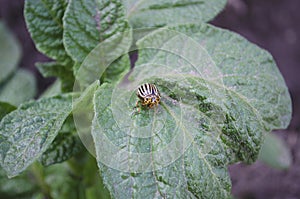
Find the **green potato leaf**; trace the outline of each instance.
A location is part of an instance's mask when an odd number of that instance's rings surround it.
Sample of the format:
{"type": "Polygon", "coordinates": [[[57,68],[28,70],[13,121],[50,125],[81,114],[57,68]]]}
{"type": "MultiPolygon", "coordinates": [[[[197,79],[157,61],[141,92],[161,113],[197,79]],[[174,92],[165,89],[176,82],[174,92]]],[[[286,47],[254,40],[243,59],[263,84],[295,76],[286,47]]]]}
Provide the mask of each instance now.
{"type": "Polygon", "coordinates": [[[69,159],[78,153],[82,148],[82,146],[78,136],[74,135],[71,133],[59,133],[57,136],[46,151],[41,155],[40,162],[41,162],[43,166],[50,166],[50,165],[63,162],[69,159]]]}
{"type": "Polygon", "coordinates": [[[114,198],[230,198],[231,183],[227,170],[227,165],[241,161],[250,163],[256,160],[263,141],[264,134],[274,129],[286,128],[291,118],[291,100],[285,83],[270,54],[238,35],[206,24],[178,25],[170,28],[162,28],[153,32],[137,42],[139,53],[139,59],[127,83],[115,84],[104,84],[99,87],[94,96],[94,118],[92,124],[92,134],[95,145],[95,153],[97,161],[104,182],[114,198]],[[160,91],[161,102],[158,106],[153,108],[143,107],[134,108],[138,99],[135,94],[137,87],[144,83],[154,83],[160,91]]]}
{"type": "Polygon", "coordinates": [[[42,154],[39,160],[42,164],[44,166],[48,166],[54,164],[63,162],[69,159],[80,152],[83,148],[80,140],[76,132],[76,129],[74,124],[74,120],[72,116],[69,116],[65,121],[57,136],[46,151],[42,154]]]}
{"type": "Polygon", "coordinates": [[[267,134],[265,137],[264,143],[259,154],[258,159],[264,163],[274,168],[279,169],[287,169],[291,166],[292,162],[292,155],[290,150],[288,147],[280,138],[273,134],[267,134]]]}
{"type": "Polygon", "coordinates": [[[121,81],[122,79],[130,69],[130,60],[127,54],[132,39],[131,35],[131,31],[128,31],[123,34],[119,36],[112,40],[107,40],[101,43],[91,51],[83,62],[78,68],[75,75],[76,79],[74,86],[74,91],[83,90],[88,87],[94,82],[100,79],[101,83],[106,82],[110,82],[112,83],[121,81]]]}
{"type": "MultiPolygon", "coordinates": [[[[120,122],[118,110],[125,104],[120,101],[126,100],[126,96],[119,101],[120,105],[115,104],[116,111],[109,104],[114,88],[106,84],[96,91],[94,101],[96,114],[93,123],[92,134],[94,139],[96,151],[96,155],[103,180],[110,191],[113,198],[228,198],[230,195],[230,179],[228,175],[226,166],[230,160],[230,151],[227,147],[222,145],[220,138],[216,138],[212,136],[205,135],[205,124],[210,122],[207,117],[201,118],[198,114],[202,115],[200,111],[194,110],[187,106],[182,109],[164,99],[166,103],[163,107],[166,108],[166,113],[158,109],[156,114],[154,110],[142,110],[140,115],[135,116],[129,115],[120,122]],[[198,129],[199,123],[191,123],[190,119],[202,119],[203,129],[198,129]],[[203,145],[215,147],[204,148],[203,145]],[[145,133],[154,134],[151,137],[145,133]],[[128,123],[133,116],[132,123],[128,123]],[[142,138],[136,137],[140,134],[142,138]],[[193,136],[196,140],[191,140],[193,136]],[[134,126],[135,123],[140,126],[134,126]]],[[[133,103],[131,107],[125,107],[130,110],[125,115],[132,111],[133,103]]],[[[216,135],[213,131],[218,129],[206,129],[216,135]]]]}
{"type": "Polygon", "coordinates": [[[88,54],[101,42],[105,40],[114,40],[118,34],[123,32],[128,31],[129,27],[128,23],[125,18],[124,13],[123,6],[120,0],[115,0],[111,1],[105,0],[106,1],[95,0],[70,0],[64,18],[64,44],[68,53],[74,61],[81,63],[88,54]]]}
{"type": "Polygon", "coordinates": [[[64,28],[62,19],[66,8],[68,3],[68,0],[59,0],[55,1],[47,0],[26,0],[25,3],[24,14],[27,26],[32,38],[33,39],[38,50],[51,58],[56,60],[62,63],[71,63],[71,59],[66,52],[63,42],[63,32],[64,28]]]}
{"type": "Polygon", "coordinates": [[[0,122],[4,116],[9,113],[16,109],[16,107],[8,103],[4,102],[0,102],[0,122]]]}
{"type": "Polygon", "coordinates": [[[0,169],[0,193],[2,198],[11,199],[19,198],[20,199],[27,199],[32,198],[33,194],[38,192],[38,186],[34,183],[33,179],[27,174],[29,173],[25,173],[12,179],[7,178],[5,171],[1,168],[0,169]]]}
{"type": "Polygon", "coordinates": [[[20,61],[21,55],[21,50],[19,45],[15,38],[14,38],[12,34],[6,27],[4,23],[0,21],[0,41],[1,45],[0,52],[0,58],[1,62],[0,63],[0,83],[1,83],[7,79],[9,75],[10,75],[14,72],[17,67],[18,62],[20,61]]]}
{"type": "Polygon", "coordinates": [[[47,98],[52,97],[58,95],[62,93],[61,88],[61,84],[60,80],[57,80],[52,84],[44,91],[40,97],[41,98],[47,98]]]}
{"type": "Polygon", "coordinates": [[[13,105],[17,106],[24,102],[33,98],[36,94],[37,87],[36,84],[35,78],[33,74],[25,70],[21,69],[19,69],[0,87],[0,101],[8,102],[9,103],[13,105]]]}
{"type": "Polygon", "coordinates": [[[168,0],[158,0],[154,1],[136,0],[123,0],[126,10],[126,16],[133,28],[139,28],[160,27],[168,25],[180,24],[195,23],[206,22],[214,18],[224,7],[226,3],[226,0],[213,0],[215,1],[207,0],[180,0],[176,1],[168,0]]]}
{"type": "Polygon", "coordinates": [[[71,94],[65,95],[48,98],[43,98],[43,99],[22,104],[17,110],[11,112],[2,119],[0,125],[0,147],[1,151],[0,156],[0,163],[2,167],[6,172],[9,177],[14,177],[23,171],[41,155],[50,145],[61,128],[65,120],[70,113],[72,108],[72,96],[71,94]]]}

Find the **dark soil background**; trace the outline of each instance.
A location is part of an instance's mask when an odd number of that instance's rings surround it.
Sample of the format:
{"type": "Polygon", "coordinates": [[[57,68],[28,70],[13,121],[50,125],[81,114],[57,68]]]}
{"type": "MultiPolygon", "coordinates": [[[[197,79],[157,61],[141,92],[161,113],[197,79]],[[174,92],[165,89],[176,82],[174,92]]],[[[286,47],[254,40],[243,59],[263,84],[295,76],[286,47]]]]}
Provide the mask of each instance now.
{"type": "MultiPolygon", "coordinates": [[[[300,199],[300,92],[300,20],[300,0],[229,0],[227,5],[223,12],[218,16],[211,23],[217,26],[231,30],[242,35],[252,42],[269,51],[273,56],[276,61],[281,72],[282,73],[289,88],[293,102],[293,119],[288,129],[284,131],[278,131],[274,133],[281,137],[291,150],[293,158],[293,162],[291,168],[285,171],[273,169],[259,162],[251,165],[246,165],[242,164],[232,165],[229,169],[231,176],[233,187],[232,193],[236,198],[243,199],[300,199]]],[[[54,79],[46,79],[41,76],[34,66],[35,62],[49,60],[37,51],[26,29],[23,14],[23,8],[24,0],[0,0],[0,19],[4,21],[17,38],[21,44],[23,49],[23,55],[19,65],[28,69],[36,75],[38,82],[38,88],[40,92],[46,88],[54,79]]]]}

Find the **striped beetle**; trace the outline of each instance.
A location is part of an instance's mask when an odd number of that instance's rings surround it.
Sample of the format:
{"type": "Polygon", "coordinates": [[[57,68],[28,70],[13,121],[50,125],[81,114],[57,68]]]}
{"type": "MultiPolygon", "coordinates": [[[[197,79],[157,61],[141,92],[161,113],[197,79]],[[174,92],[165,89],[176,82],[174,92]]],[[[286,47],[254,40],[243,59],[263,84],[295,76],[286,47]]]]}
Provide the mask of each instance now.
{"type": "Polygon", "coordinates": [[[160,95],[159,91],[155,85],[153,84],[146,83],[138,87],[136,94],[140,100],[136,102],[136,107],[138,107],[139,102],[140,102],[142,106],[146,106],[150,108],[151,108],[154,106],[159,104],[161,96],[160,95]]]}

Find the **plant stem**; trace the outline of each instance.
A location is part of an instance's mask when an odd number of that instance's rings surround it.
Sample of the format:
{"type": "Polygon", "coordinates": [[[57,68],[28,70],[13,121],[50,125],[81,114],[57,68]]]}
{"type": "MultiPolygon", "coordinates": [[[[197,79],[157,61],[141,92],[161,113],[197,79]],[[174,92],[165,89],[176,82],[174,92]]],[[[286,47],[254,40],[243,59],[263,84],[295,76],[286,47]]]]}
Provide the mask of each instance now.
{"type": "Polygon", "coordinates": [[[40,166],[37,162],[33,164],[32,165],[30,168],[30,172],[33,176],[35,181],[40,188],[42,192],[46,199],[53,199],[50,192],[50,188],[48,184],[45,181],[43,169],[41,165],[40,166]]]}

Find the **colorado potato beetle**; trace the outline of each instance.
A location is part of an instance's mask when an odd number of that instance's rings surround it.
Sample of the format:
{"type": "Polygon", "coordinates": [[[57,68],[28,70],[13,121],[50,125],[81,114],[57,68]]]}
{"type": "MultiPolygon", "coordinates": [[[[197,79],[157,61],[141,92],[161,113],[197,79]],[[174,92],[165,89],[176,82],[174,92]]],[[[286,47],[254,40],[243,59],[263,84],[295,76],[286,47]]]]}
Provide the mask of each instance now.
{"type": "Polygon", "coordinates": [[[145,83],[138,87],[136,94],[140,100],[136,102],[136,106],[137,108],[139,103],[141,103],[142,106],[146,106],[150,108],[151,108],[154,106],[159,104],[161,96],[160,95],[159,91],[155,85],[153,84],[145,83]]]}

